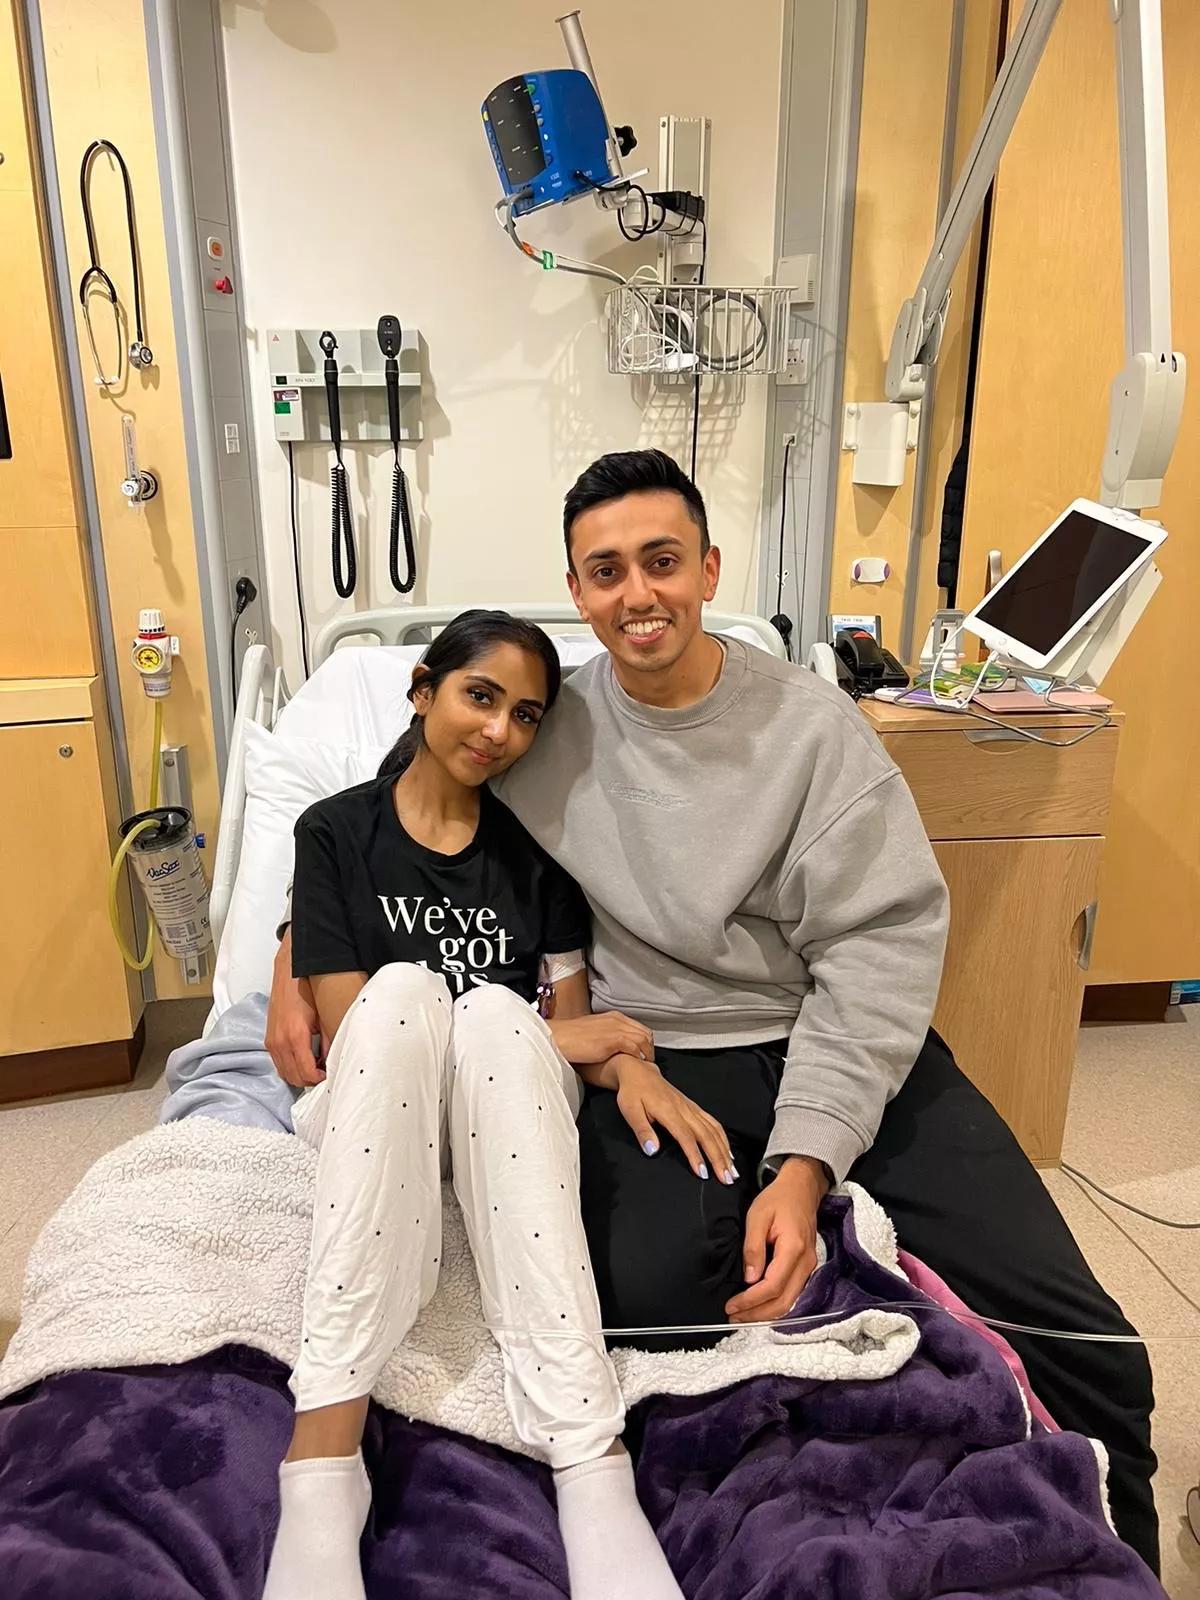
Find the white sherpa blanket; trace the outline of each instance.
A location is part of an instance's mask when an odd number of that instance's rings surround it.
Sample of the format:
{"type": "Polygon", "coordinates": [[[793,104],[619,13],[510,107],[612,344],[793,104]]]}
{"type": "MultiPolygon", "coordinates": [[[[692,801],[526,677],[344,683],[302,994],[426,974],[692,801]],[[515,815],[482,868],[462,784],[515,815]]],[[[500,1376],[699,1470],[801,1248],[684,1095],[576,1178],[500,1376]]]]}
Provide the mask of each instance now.
{"type": "MultiPolygon", "coordinates": [[[[0,1369],[0,1399],[47,1375],[68,1370],[187,1361],[228,1343],[246,1344],[289,1364],[298,1346],[316,1161],[315,1152],[301,1140],[199,1116],[149,1131],[97,1161],[41,1233],[29,1259],[20,1324],[0,1369]]],[[[380,1376],[373,1398],[394,1411],[530,1455],[515,1435],[504,1403],[502,1357],[482,1319],[478,1283],[458,1205],[447,1185],[440,1289],[380,1376]]],[[[702,1394],[767,1372],[822,1379],[879,1379],[895,1373],[917,1348],[918,1328],[905,1315],[880,1309],[787,1336],[759,1328],[741,1329],[710,1350],[667,1353],[622,1349],[613,1356],[627,1404],[657,1393],[702,1394]]],[[[894,1233],[885,1214],[861,1189],[851,1185],[858,1239],[885,1267],[897,1271],[894,1233]]]]}

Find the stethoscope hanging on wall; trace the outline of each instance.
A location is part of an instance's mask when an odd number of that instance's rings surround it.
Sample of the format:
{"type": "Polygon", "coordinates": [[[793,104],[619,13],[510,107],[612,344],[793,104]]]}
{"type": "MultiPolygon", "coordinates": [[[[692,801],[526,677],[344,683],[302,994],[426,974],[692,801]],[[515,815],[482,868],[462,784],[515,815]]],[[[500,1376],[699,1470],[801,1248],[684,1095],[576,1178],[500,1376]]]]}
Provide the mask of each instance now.
{"type": "Polygon", "coordinates": [[[400,452],[401,435],[398,358],[402,341],[401,325],[394,315],[383,315],[376,326],[379,348],[385,357],[385,382],[388,402],[389,428],[394,457],[389,536],[389,573],[393,587],[399,594],[408,594],[413,589],[416,578],[416,559],[407,478],[401,465],[400,452]],[[399,568],[399,545],[401,529],[404,537],[406,577],[401,579],[399,568]]]}
{"type": "Polygon", "coordinates": [[[323,368],[330,430],[335,459],[330,469],[331,501],[332,565],[334,586],[340,598],[349,598],[354,594],[357,580],[357,564],[347,478],[342,453],[341,426],[337,362],[333,359],[338,344],[332,332],[327,330],[320,335],[319,344],[325,356],[323,368]]]}
{"type": "Polygon", "coordinates": [[[119,149],[108,140],[94,140],[85,150],[80,167],[80,194],[89,252],[89,265],[81,277],[78,292],[96,371],[96,382],[102,387],[113,388],[121,382],[121,326],[117,291],[111,278],[100,264],[89,190],[92,165],[96,156],[102,151],[112,155],[122,179],[131,267],[135,337],[128,347],[127,355],[130,366],[143,370],[153,366],[153,354],[144,337],[144,319],[132,187],[128,169],[119,149]],[[117,335],[118,362],[116,375],[106,376],[100,359],[90,312],[89,296],[96,290],[101,291],[110,303],[117,335]]]}

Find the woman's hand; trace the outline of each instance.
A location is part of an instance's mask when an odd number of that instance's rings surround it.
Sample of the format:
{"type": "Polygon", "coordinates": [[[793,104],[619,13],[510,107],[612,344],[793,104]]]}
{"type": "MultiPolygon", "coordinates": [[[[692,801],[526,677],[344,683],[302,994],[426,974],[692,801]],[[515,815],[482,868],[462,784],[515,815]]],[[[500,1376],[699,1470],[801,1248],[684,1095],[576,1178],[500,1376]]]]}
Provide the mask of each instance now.
{"type": "Polygon", "coordinates": [[[652,1156],[660,1149],[655,1127],[664,1128],[676,1141],[699,1178],[708,1179],[710,1167],[720,1181],[731,1185],[738,1176],[724,1128],[692,1100],[671,1085],[653,1064],[628,1055],[619,1055],[607,1064],[606,1071],[614,1077],[618,1107],[645,1153],[652,1156]]]}
{"type": "Polygon", "coordinates": [[[574,1065],[600,1064],[619,1054],[653,1062],[653,1033],[643,1025],[619,1012],[609,1011],[550,1021],[549,1026],[557,1048],[567,1061],[574,1065]]]}
{"type": "Polygon", "coordinates": [[[286,932],[275,959],[271,991],[269,998],[265,1044],[279,1076],[292,1087],[301,1088],[320,1084],[326,1075],[313,1053],[312,1039],[322,1031],[308,979],[294,979],[291,969],[291,929],[286,932]]]}

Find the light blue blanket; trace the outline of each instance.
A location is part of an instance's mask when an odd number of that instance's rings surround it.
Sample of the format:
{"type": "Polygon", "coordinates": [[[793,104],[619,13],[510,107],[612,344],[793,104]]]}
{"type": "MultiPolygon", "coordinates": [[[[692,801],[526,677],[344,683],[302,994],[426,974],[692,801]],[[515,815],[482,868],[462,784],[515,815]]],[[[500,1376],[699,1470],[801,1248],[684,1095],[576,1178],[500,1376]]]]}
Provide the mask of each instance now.
{"type": "Polygon", "coordinates": [[[293,1133],[291,1109],[299,1093],[279,1077],[264,1046],[268,998],[257,992],[240,1001],[223,1013],[207,1036],[178,1048],[169,1055],[165,1071],[169,1092],[159,1115],[163,1124],[195,1115],[206,1115],[234,1125],[293,1133]]]}

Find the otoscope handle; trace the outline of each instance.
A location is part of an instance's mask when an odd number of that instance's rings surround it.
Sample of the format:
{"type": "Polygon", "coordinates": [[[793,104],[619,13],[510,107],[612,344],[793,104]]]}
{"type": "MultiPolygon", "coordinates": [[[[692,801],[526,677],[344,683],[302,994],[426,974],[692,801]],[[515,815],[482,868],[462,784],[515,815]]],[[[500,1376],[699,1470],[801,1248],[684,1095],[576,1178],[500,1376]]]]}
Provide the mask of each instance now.
{"type": "Polygon", "coordinates": [[[401,438],[399,376],[398,364],[395,358],[388,358],[385,362],[385,378],[388,408],[390,437],[394,444],[398,444],[401,438]]]}
{"type": "Polygon", "coordinates": [[[326,331],[321,334],[319,343],[325,357],[323,371],[331,438],[335,452],[340,459],[341,428],[338,383],[338,367],[333,355],[337,348],[336,340],[331,332],[326,331]]]}
{"type": "Polygon", "coordinates": [[[337,364],[331,359],[326,359],[324,366],[325,385],[331,438],[336,451],[341,441],[340,407],[337,364]]]}

